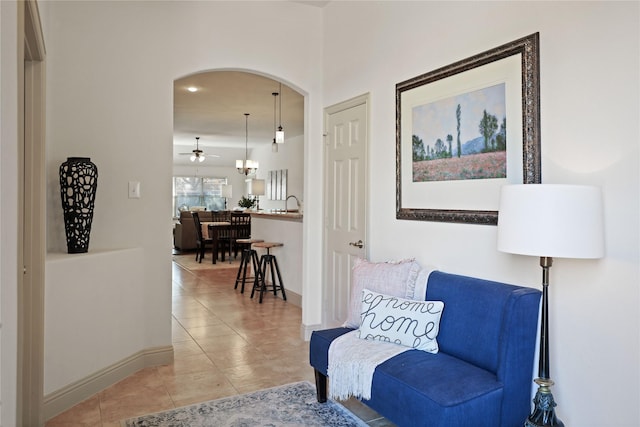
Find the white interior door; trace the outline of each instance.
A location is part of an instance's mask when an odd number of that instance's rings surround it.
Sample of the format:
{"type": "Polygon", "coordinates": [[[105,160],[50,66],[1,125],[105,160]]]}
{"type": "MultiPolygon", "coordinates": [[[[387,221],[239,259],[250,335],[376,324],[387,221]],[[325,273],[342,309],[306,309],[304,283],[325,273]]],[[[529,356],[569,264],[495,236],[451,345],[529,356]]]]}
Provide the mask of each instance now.
{"type": "Polygon", "coordinates": [[[326,201],[324,267],[323,322],[326,327],[339,326],[346,320],[351,286],[351,269],[355,258],[366,256],[367,180],[368,106],[368,94],[325,109],[325,177],[326,201]]]}

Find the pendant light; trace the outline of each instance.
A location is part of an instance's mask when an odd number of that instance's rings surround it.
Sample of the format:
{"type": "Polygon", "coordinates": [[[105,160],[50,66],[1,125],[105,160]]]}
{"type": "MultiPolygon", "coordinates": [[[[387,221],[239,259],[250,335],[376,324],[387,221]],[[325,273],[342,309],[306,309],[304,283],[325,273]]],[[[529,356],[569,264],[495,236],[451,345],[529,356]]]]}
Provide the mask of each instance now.
{"type": "Polygon", "coordinates": [[[258,168],[258,162],[255,162],[252,160],[247,159],[248,155],[248,119],[249,113],[244,113],[245,117],[245,156],[244,160],[236,160],[236,167],[239,173],[244,175],[255,174],[258,168]]]}
{"type": "Polygon", "coordinates": [[[281,111],[282,95],[282,84],[280,82],[280,89],[279,110],[279,125],[275,134],[275,143],[280,144],[284,143],[284,133],[282,125],[282,115],[281,111]]]}
{"type": "Polygon", "coordinates": [[[276,126],[276,100],[279,94],[278,92],[273,92],[272,94],[274,98],[274,136],[271,147],[272,152],[277,153],[278,151],[278,146],[276,142],[276,137],[277,133],[276,126]]]}

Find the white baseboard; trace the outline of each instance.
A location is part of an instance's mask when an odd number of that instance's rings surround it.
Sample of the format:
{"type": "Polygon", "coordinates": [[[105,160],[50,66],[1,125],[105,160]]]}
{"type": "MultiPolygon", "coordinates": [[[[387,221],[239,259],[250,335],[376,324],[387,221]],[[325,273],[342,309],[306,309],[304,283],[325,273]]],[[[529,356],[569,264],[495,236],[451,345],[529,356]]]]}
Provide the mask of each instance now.
{"type": "MultiPolygon", "coordinates": [[[[285,287],[285,291],[287,298],[287,302],[294,305],[298,307],[302,307],[302,297],[301,295],[290,290],[285,287]]],[[[271,281],[267,280],[267,286],[266,284],[267,292],[264,298],[269,297],[269,294],[273,295],[269,289],[272,289],[272,285],[271,281]]],[[[259,297],[259,293],[257,291],[255,296],[259,297]]],[[[281,298],[281,294],[282,293],[278,294],[278,298],[281,298]]],[[[249,295],[251,290],[249,286],[249,295]]]]}
{"type": "Polygon", "coordinates": [[[287,297],[287,302],[288,302],[298,307],[302,307],[302,296],[294,292],[293,292],[286,289],[285,290],[287,297]]]}
{"type": "Polygon", "coordinates": [[[174,358],[173,346],[164,346],[142,350],[128,357],[89,376],[68,385],[54,392],[44,396],[44,419],[48,420],[65,411],[110,386],[143,368],[160,365],[171,364],[174,358]]]}
{"type": "Polygon", "coordinates": [[[309,341],[311,337],[311,333],[315,330],[318,330],[323,329],[321,324],[309,325],[301,324],[301,335],[305,341],[309,341]]]}

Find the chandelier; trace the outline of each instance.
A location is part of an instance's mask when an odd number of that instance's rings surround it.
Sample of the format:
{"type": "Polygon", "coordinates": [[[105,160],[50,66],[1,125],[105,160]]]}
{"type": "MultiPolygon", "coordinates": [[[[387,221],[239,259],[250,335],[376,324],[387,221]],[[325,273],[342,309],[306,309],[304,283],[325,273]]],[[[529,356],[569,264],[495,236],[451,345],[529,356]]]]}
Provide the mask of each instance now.
{"type": "Polygon", "coordinates": [[[259,162],[247,159],[248,155],[248,119],[249,113],[244,113],[245,117],[245,156],[244,160],[236,160],[236,167],[239,173],[244,175],[255,174],[258,168],[258,163],[259,162]]]}

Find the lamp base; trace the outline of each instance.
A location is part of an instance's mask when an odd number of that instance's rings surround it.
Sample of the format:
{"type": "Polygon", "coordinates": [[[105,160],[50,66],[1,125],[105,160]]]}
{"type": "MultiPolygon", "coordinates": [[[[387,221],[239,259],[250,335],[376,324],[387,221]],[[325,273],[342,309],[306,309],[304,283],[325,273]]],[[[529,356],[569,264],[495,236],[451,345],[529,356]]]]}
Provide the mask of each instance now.
{"type": "Polygon", "coordinates": [[[551,426],[560,427],[564,427],[563,422],[558,419],[555,414],[555,408],[556,404],[552,394],[550,388],[554,383],[550,379],[538,378],[534,380],[539,386],[538,390],[533,400],[535,407],[533,412],[524,423],[524,427],[546,427],[551,426]]]}

